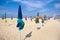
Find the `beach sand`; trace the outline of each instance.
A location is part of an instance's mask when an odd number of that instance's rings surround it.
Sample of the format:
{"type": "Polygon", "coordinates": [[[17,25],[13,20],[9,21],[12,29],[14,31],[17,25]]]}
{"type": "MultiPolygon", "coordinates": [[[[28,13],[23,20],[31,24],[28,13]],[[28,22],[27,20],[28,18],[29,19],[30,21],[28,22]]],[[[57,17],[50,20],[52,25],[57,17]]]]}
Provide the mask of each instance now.
{"type": "Polygon", "coordinates": [[[0,17],[0,40],[24,40],[24,39],[28,33],[30,33],[32,31],[31,37],[26,38],[25,40],[58,40],[58,36],[60,35],[60,22],[51,18],[50,20],[46,20],[48,21],[44,23],[44,26],[42,26],[41,20],[38,20],[41,22],[37,24],[34,22],[34,18],[32,21],[29,19],[27,21],[23,19],[23,20],[25,23],[24,29],[20,31],[18,29],[16,26],[17,24],[17,19],[15,18],[14,17],[12,21],[10,18],[7,18],[7,23],[4,23],[4,19],[3,21],[0,17]],[[41,29],[36,29],[39,27],[41,29]]]}

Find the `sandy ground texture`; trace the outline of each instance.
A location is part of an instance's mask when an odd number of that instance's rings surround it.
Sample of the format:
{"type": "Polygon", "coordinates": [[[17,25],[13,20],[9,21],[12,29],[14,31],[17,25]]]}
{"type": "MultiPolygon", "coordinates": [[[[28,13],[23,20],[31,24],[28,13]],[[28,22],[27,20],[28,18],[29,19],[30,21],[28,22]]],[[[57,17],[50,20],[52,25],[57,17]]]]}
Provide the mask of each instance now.
{"type": "Polygon", "coordinates": [[[40,23],[36,24],[33,19],[32,22],[29,18],[27,21],[23,19],[23,20],[25,23],[24,29],[20,31],[18,29],[16,26],[17,23],[17,19],[15,17],[12,21],[10,18],[7,18],[7,23],[4,23],[4,19],[3,21],[0,17],[0,40],[60,40],[59,38],[60,34],[60,22],[51,18],[50,20],[45,21],[44,26],[42,26],[41,19],[40,21],[39,19],[40,23]],[[27,35],[28,35],[28,36],[27,37],[27,35]],[[30,35],[30,36],[29,37],[29,35],[30,35]]]}

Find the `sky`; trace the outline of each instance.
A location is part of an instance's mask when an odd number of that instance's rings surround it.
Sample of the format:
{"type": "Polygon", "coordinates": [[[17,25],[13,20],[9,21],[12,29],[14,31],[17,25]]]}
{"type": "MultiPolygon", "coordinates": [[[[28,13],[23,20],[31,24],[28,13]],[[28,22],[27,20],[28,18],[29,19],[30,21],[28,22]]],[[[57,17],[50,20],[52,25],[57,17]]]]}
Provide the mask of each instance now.
{"type": "Polygon", "coordinates": [[[21,6],[23,17],[28,16],[26,17],[36,16],[38,12],[40,16],[43,15],[51,16],[54,15],[60,15],[60,0],[0,0],[0,17],[2,17],[2,14],[3,16],[6,12],[7,16],[8,17],[12,17],[10,16],[17,17],[18,15],[18,10],[19,4],[21,6]]]}

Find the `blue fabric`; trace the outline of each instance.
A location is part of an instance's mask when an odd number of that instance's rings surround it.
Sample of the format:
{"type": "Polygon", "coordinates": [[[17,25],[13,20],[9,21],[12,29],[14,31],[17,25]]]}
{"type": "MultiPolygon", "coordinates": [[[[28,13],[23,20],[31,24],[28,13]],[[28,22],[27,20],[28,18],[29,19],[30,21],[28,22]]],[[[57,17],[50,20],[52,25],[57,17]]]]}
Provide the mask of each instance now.
{"type": "Polygon", "coordinates": [[[18,21],[17,26],[19,29],[19,30],[23,29],[25,24],[22,19],[22,15],[21,6],[19,6],[18,13],[18,18],[17,23],[18,21]]]}
{"type": "Polygon", "coordinates": [[[21,6],[19,6],[18,15],[18,19],[22,19],[22,15],[21,6]]]}
{"type": "Polygon", "coordinates": [[[16,22],[18,22],[17,26],[19,29],[19,30],[23,29],[25,24],[22,20],[23,19],[18,19],[18,21],[16,22]]]}
{"type": "Polygon", "coordinates": [[[17,27],[21,27],[22,25],[22,23],[20,21],[17,25],[17,27]]]}

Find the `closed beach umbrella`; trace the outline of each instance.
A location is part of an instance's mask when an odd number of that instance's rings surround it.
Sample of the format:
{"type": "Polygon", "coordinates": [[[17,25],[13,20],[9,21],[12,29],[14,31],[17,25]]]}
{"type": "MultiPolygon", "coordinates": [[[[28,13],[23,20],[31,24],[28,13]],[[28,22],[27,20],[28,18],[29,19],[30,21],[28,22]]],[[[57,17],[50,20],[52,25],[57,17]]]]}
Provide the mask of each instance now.
{"type": "Polygon", "coordinates": [[[22,19],[22,15],[21,6],[19,6],[18,13],[18,15],[17,26],[19,29],[20,30],[22,30],[23,29],[25,24],[22,19]]]}

